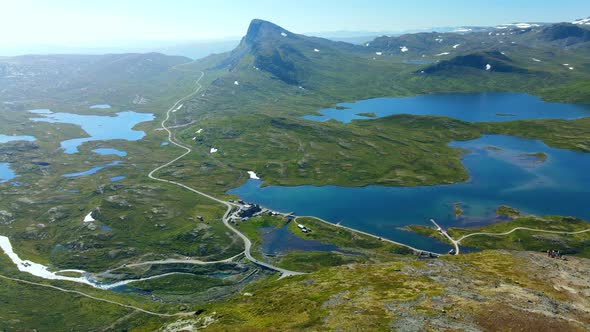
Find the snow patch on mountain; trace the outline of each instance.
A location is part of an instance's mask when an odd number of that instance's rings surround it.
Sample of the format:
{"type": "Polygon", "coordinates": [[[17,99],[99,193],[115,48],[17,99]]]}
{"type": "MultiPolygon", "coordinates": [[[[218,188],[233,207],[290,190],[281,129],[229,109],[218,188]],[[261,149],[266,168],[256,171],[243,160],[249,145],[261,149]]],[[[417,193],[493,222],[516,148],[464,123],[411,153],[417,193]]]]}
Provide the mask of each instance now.
{"type": "Polygon", "coordinates": [[[572,22],[572,24],[585,25],[590,25],[590,16],[589,18],[581,19],[576,20],[572,22]]]}
{"type": "Polygon", "coordinates": [[[249,171],[247,172],[249,175],[250,179],[253,179],[260,180],[260,177],[253,171],[249,171]]]}
{"type": "Polygon", "coordinates": [[[91,211],[84,217],[83,222],[91,222],[96,220],[92,217],[92,211],[91,211]]]}

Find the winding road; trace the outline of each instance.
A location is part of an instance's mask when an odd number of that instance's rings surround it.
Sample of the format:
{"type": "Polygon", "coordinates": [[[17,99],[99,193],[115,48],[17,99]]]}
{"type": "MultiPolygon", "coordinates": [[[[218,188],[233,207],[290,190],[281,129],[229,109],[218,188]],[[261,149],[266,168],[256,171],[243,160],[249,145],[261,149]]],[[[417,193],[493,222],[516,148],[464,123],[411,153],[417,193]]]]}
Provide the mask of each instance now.
{"type": "Polygon", "coordinates": [[[525,230],[535,232],[548,233],[555,234],[572,235],[585,233],[590,231],[590,229],[587,229],[573,232],[561,231],[556,231],[537,229],[530,228],[524,227],[517,227],[509,231],[502,233],[489,233],[483,232],[473,233],[465,235],[457,240],[455,241],[459,243],[464,239],[473,236],[481,235],[486,236],[503,236],[508,235],[518,230],[525,230]]]}
{"type": "Polygon", "coordinates": [[[9,277],[0,274],[0,278],[7,280],[41,287],[48,288],[66,293],[70,293],[78,295],[98,301],[109,303],[115,305],[126,308],[131,309],[154,316],[163,317],[194,316],[195,312],[182,312],[171,314],[158,313],[134,306],[125,304],[111,300],[106,299],[93,296],[86,293],[74,290],[65,289],[60,287],[55,286],[21,279],[9,277]]]}
{"type": "MultiPolygon", "coordinates": [[[[178,100],[166,113],[165,119],[161,122],[161,126],[168,134],[168,141],[172,144],[186,151],[181,155],[158,167],[151,171],[148,175],[150,179],[162,182],[176,185],[197,194],[210,199],[226,206],[227,210],[223,216],[222,220],[225,226],[231,230],[243,240],[245,248],[244,253],[248,260],[258,265],[281,273],[281,278],[289,276],[305,274],[301,272],[287,270],[258,260],[251,255],[251,241],[245,235],[229,224],[229,217],[233,209],[237,205],[217,198],[203,192],[197,190],[179,182],[159,178],[153,175],[162,169],[167,167],[186,156],[192,152],[191,148],[176,141],[173,132],[166,125],[170,118],[171,113],[178,109],[179,104],[197,94],[202,88],[201,81],[205,74],[201,71],[201,75],[196,82],[197,88],[191,93],[178,100]]],[[[225,262],[226,260],[217,262],[225,262]]]]}
{"type": "Polygon", "coordinates": [[[297,216],[294,220],[296,221],[300,218],[309,218],[314,219],[327,224],[333,227],[337,227],[343,229],[368,236],[379,240],[410,249],[417,253],[428,253],[438,257],[440,254],[438,253],[430,252],[412,247],[412,246],[398,242],[388,239],[377,236],[373,234],[358,230],[345,226],[339,224],[335,224],[315,216],[297,216]]]}
{"type": "MultiPolygon", "coordinates": [[[[135,267],[147,265],[153,265],[176,264],[201,265],[209,265],[227,263],[231,263],[235,259],[243,254],[242,252],[234,256],[223,260],[211,261],[204,261],[193,259],[178,259],[172,258],[160,260],[144,261],[136,263],[130,263],[124,264],[118,267],[110,269],[100,273],[102,275],[125,268],[131,267],[135,267]]],[[[67,270],[62,270],[60,272],[64,272],[67,270]]]]}
{"type": "Polygon", "coordinates": [[[435,226],[437,230],[438,231],[452,243],[450,244],[453,244],[455,251],[454,255],[458,255],[460,252],[459,241],[461,240],[456,240],[451,237],[448,233],[448,232],[438,225],[434,219],[430,219],[430,220],[435,226]]]}
{"type": "Polygon", "coordinates": [[[455,255],[458,255],[460,251],[460,245],[461,241],[467,238],[474,236],[505,236],[510,234],[516,231],[521,230],[535,232],[555,234],[570,235],[580,234],[590,232],[590,228],[578,231],[571,232],[565,231],[556,231],[539,229],[524,227],[516,227],[508,231],[501,233],[479,232],[467,234],[456,240],[452,237],[443,229],[431,218],[431,221],[436,227],[439,232],[444,236],[454,245],[455,249],[455,255]]]}

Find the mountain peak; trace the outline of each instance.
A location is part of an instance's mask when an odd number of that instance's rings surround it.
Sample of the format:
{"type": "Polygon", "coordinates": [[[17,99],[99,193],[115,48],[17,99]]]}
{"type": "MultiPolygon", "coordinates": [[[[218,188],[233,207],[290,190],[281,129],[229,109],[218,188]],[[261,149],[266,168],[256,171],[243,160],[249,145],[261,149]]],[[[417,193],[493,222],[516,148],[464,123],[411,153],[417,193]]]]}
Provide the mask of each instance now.
{"type": "Polygon", "coordinates": [[[292,33],[273,23],[259,19],[253,19],[250,24],[246,35],[244,39],[249,42],[254,42],[259,41],[263,39],[270,38],[283,38],[293,34],[292,33]]]}

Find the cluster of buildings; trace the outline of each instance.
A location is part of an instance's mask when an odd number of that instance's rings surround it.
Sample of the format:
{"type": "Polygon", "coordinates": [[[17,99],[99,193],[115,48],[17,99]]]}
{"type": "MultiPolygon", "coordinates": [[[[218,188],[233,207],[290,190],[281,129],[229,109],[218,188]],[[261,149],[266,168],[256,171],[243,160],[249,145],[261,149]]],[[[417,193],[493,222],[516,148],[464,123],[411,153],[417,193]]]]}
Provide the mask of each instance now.
{"type": "Polygon", "coordinates": [[[297,227],[304,233],[312,232],[311,231],[311,229],[310,229],[305,226],[301,224],[297,224],[297,227]]]}
{"type": "Polygon", "coordinates": [[[261,215],[262,213],[262,209],[259,205],[255,204],[243,204],[245,205],[241,205],[235,215],[238,217],[243,221],[247,220],[252,217],[256,217],[261,215]]]}
{"type": "MultiPolygon", "coordinates": [[[[264,212],[260,205],[256,204],[248,204],[242,200],[238,200],[238,209],[232,215],[230,222],[234,223],[238,220],[245,221],[253,217],[260,216],[264,212]]],[[[235,201],[231,200],[229,201],[233,203],[235,201]]]]}
{"type": "MultiPolygon", "coordinates": [[[[235,224],[238,221],[246,221],[251,218],[260,216],[264,214],[271,216],[285,216],[285,214],[264,208],[257,204],[252,203],[248,203],[242,200],[230,200],[230,203],[237,203],[237,209],[231,214],[230,222],[235,224]]],[[[286,215],[287,223],[294,220],[295,216],[292,214],[288,214],[290,215],[286,215]]],[[[302,228],[300,227],[301,230],[306,233],[312,231],[308,228],[304,227],[302,228]]]]}

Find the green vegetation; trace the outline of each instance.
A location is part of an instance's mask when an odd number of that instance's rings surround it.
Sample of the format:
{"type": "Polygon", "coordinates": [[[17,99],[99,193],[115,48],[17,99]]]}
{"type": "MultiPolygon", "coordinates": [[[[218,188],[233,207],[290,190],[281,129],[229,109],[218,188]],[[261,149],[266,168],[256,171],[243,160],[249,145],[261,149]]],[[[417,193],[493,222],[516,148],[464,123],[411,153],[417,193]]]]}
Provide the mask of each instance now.
{"type": "Polygon", "coordinates": [[[100,302],[73,294],[65,294],[61,292],[37,286],[24,285],[17,282],[0,279],[0,294],[3,300],[0,309],[0,328],[4,330],[49,330],[53,331],[64,330],[93,330],[110,327],[111,329],[124,328],[132,329],[141,325],[147,330],[151,327],[155,327],[162,324],[163,319],[155,319],[146,314],[133,312],[133,310],[106,303],[100,302]],[[26,310],[26,315],[22,313],[26,310]]]}
{"type": "Polygon", "coordinates": [[[334,251],[305,251],[291,250],[283,257],[282,257],[276,262],[279,267],[302,272],[314,272],[327,267],[337,266],[354,263],[364,262],[367,260],[366,257],[334,251]]]}
{"type": "Polygon", "coordinates": [[[512,217],[517,217],[520,215],[520,211],[514,208],[504,205],[500,205],[496,210],[496,215],[499,216],[505,217],[509,217],[514,218],[512,217]]]}
{"type": "MultiPolygon", "coordinates": [[[[571,217],[564,217],[550,216],[541,218],[533,216],[520,216],[519,210],[506,206],[500,206],[497,210],[497,216],[513,218],[512,220],[499,222],[476,228],[462,228],[452,227],[448,229],[448,233],[454,240],[460,240],[460,246],[485,249],[505,249],[525,251],[545,251],[551,249],[559,250],[564,254],[590,258],[590,252],[588,248],[590,243],[590,231],[586,232],[590,227],[587,221],[571,217]],[[574,234],[559,234],[564,233],[580,233],[574,234]],[[476,234],[471,236],[468,234],[476,234]]],[[[449,241],[432,227],[416,225],[406,227],[411,231],[421,235],[428,236],[444,241],[449,241]]]]}
{"type": "MultiPolygon", "coordinates": [[[[386,241],[382,241],[374,237],[362,234],[324,222],[312,217],[298,217],[295,222],[289,223],[289,228],[293,234],[302,238],[319,241],[325,244],[334,244],[340,248],[374,255],[379,254],[412,254],[411,250],[404,247],[393,244],[386,241]],[[305,227],[310,228],[313,232],[303,233],[297,228],[297,224],[303,224],[305,227]]],[[[387,255],[383,255],[380,259],[387,259],[387,255]]]]}
{"type": "Polygon", "coordinates": [[[210,290],[215,287],[221,287],[234,285],[231,281],[205,275],[181,274],[176,274],[165,277],[152,279],[145,281],[132,283],[131,286],[134,289],[147,292],[159,298],[166,300],[190,302],[196,301],[190,297],[202,296],[203,292],[210,290]]]}
{"type": "MultiPolygon", "coordinates": [[[[463,181],[469,178],[461,163],[462,150],[450,148],[447,143],[454,140],[467,140],[480,136],[474,127],[464,122],[440,117],[418,117],[402,115],[367,121],[361,121],[346,125],[337,122],[319,123],[288,117],[276,117],[260,114],[256,118],[249,115],[238,115],[231,117],[210,118],[199,122],[199,126],[183,130],[181,137],[189,144],[201,151],[214,147],[220,150],[213,158],[235,170],[237,176],[247,170],[255,170],[264,180],[266,185],[294,185],[309,184],[320,185],[329,184],[345,186],[361,186],[370,184],[393,185],[427,185],[463,181]],[[205,128],[196,141],[191,140],[198,128],[205,128]]],[[[233,180],[236,176],[221,182],[206,184],[205,179],[210,177],[215,170],[194,166],[190,181],[197,186],[204,186],[211,191],[224,191],[241,183],[233,180]]],[[[189,160],[183,160],[182,164],[187,164],[189,160]]],[[[241,181],[247,179],[242,174],[241,181]]],[[[179,177],[168,177],[172,180],[179,177]]]]}
{"type": "Polygon", "coordinates": [[[590,90],[590,80],[586,79],[585,80],[577,81],[573,83],[567,84],[561,86],[548,88],[543,92],[543,96],[548,99],[551,100],[566,102],[571,103],[575,103],[590,104],[590,94],[588,93],[590,90]]]}
{"type": "MultiPolygon", "coordinates": [[[[527,230],[517,230],[510,234],[501,236],[476,235],[466,238],[461,241],[461,245],[478,248],[489,249],[505,249],[535,251],[545,251],[549,249],[559,250],[563,253],[569,255],[575,255],[583,257],[590,257],[590,231],[578,234],[559,234],[539,232],[527,230]]],[[[522,227],[560,232],[573,232],[582,231],[590,228],[586,221],[569,217],[540,217],[523,216],[511,221],[501,222],[475,229],[455,228],[450,228],[449,233],[455,240],[469,234],[482,232],[489,233],[503,233],[508,232],[517,227],[522,227]]]]}
{"type": "Polygon", "coordinates": [[[261,234],[262,229],[266,229],[266,232],[279,228],[285,225],[286,219],[279,217],[273,217],[266,215],[254,218],[251,218],[246,221],[237,223],[236,228],[248,237],[252,243],[252,255],[258,259],[264,260],[260,246],[263,242],[263,238],[261,234]]]}
{"type": "Polygon", "coordinates": [[[81,277],[81,273],[72,271],[66,271],[64,272],[56,272],[57,275],[71,277],[81,277]]]}
{"type": "Polygon", "coordinates": [[[376,261],[390,261],[398,259],[403,255],[414,254],[410,249],[383,241],[373,237],[358,233],[308,217],[300,217],[286,226],[291,233],[305,240],[319,241],[323,244],[334,245],[339,250],[329,251],[297,250],[291,250],[276,256],[265,256],[261,249],[262,239],[262,233],[275,231],[279,228],[286,225],[286,219],[276,217],[263,216],[252,218],[247,221],[238,223],[237,228],[250,238],[252,242],[252,255],[259,259],[266,261],[283,268],[296,271],[311,272],[324,268],[357,262],[376,261]],[[302,224],[312,231],[304,233],[296,226],[302,224]]]}
{"type": "Polygon", "coordinates": [[[509,135],[540,140],[549,146],[558,148],[584,152],[590,152],[590,132],[586,129],[590,127],[590,118],[583,118],[574,120],[533,120],[509,122],[497,123],[486,123],[479,126],[484,133],[509,135]]]}
{"type": "MultiPolygon", "coordinates": [[[[539,274],[537,263],[542,255],[514,255],[492,251],[428,261],[403,260],[396,262],[364,264],[354,264],[326,269],[312,274],[277,280],[261,280],[248,285],[242,293],[225,302],[211,305],[207,312],[215,311],[218,318],[208,329],[215,331],[230,330],[246,331],[251,330],[340,330],[371,330],[411,328],[415,330],[464,330],[468,328],[491,329],[490,311],[508,307],[513,309],[512,315],[503,322],[497,322],[495,326],[544,326],[548,324],[560,330],[581,330],[583,325],[576,320],[568,321],[566,317],[580,313],[586,317],[588,313],[563,311],[551,317],[545,314],[546,308],[544,303],[567,303],[573,299],[572,294],[555,289],[546,280],[550,278],[556,284],[564,282],[563,274],[554,269],[548,269],[539,274]],[[525,303],[526,306],[510,306],[514,303],[525,303]],[[530,309],[541,314],[530,315],[530,309]]],[[[581,265],[561,265],[570,273],[580,273],[588,268],[581,265]]]]}
{"type": "Polygon", "coordinates": [[[365,112],[363,113],[357,113],[356,115],[365,117],[369,117],[373,118],[377,117],[376,113],[372,112],[365,112]]]}
{"type": "Polygon", "coordinates": [[[523,157],[530,157],[534,158],[539,162],[541,163],[546,161],[547,157],[547,156],[545,153],[541,152],[537,152],[535,153],[527,153],[520,155],[523,157]]]}
{"type": "MultiPolygon", "coordinates": [[[[56,289],[0,278],[0,294],[1,298],[0,313],[0,329],[7,330],[77,330],[124,329],[140,331],[150,331],[172,319],[154,316],[117,305],[100,301],[72,293],[66,293],[56,289]]],[[[86,286],[72,283],[55,281],[54,282],[32,277],[25,273],[19,273],[8,257],[2,254],[0,258],[0,275],[63,288],[82,292],[103,299],[137,307],[159,313],[174,313],[179,312],[178,306],[167,306],[152,302],[135,295],[99,290],[86,286]]]]}
{"type": "Polygon", "coordinates": [[[444,242],[448,242],[448,239],[440,234],[434,227],[427,226],[421,225],[409,225],[404,228],[410,231],[420,235],[432,237],[444,242]]]}
{"type": "MultiPolygon", "coordinates": [[[[0,132],[8,134],[34,135],[39,140],[33,144],[11,143],[1,145],[0,160],[11,162],[24,186],[3,191],[0,209],[13,215],[10,225],[0,225],[0,233],[10,235],[20,256],[54,266],[84,268],[94,272],[140,259],[189,256],[207,260],[225,258],[240,251],[241,243],[220,224],[223,207],[185,191],[147,179],[144,175],[162,162],[178,156],[179,150],[172,146],[159,147],[165,137],[156,121],[137,126],[148,134],[139,142],[93,142],[83,145],[77,155],[59,153],[59,141],[85,135],[77,126],[30,122],[24,108],[49,107],[57,111],[110,114],[131,107],[136,110],[154,112],[159,120],[172,101],[192,90],[195,78],[205,69],[202,94],[186,102],[183,110],[173,113],[170,123],[176,125],[195,123],[178,129],[178,137],[196,149],[193,153],[157,174],[226,199],[228,189],[241,185],[247,178],[245,171],[254,169],[268,185],[328,184],[350,186],[374,184],[398,186],[431,185],[465,181],[468,176],[461,163],[462,151],[448,147],[447,142],[474,139],[485,132],[542,139],[547,145],[589,152],[588,119],[568,121],[546,120],[475,124],[439,117],[422,117],[402,115],[347,124],[310,122],[298,117],[341,102],[383,96],[403,96],[441,92],[499,91],[506,90],[543,94],[557,82],[570,85],[584,77],[586,69],[564,70],[560,60],[544,61],[542,71],[532,70],[530,59],[535,50],[511,47],[510,59],[530,73],[483,73],[479,70],[450,71],[446,77],[417,75],[415,66],[403,64],[406,55],[389,55],[373,60],[374,51],[316,39],[301,37],[257,40],[266,48],[250,54],[223,54],[184,64],[186,59],[157,56],[135,56],[117,62],[117,69],[108,65],[115,57],[102,59],[86,70],[102,70],[104,77],[83,99],[69,91],[49,97],[41,81],[35,83],[26,102],[9,90],[3,91],[6,100],[14,100],[16,104],[6,104],[0,115],[0,132]],[[302,56],[292,57],[283,52],[279,56],[297,69],[293,77],[302,87],[274,79],[272,66],[257,70],[252,66],[257,61],[269,61],[265,54],[278,43],[287,42],[292,50],[301,51],[302,56]],[[77,171],[83,166],[107,163],[120,158],[125,162],[88,178],[64,179],[59,174],[77,171]],[[126,77],[120,69],[151,58],[158,66],[126,77]],[[93,148],[115,145],[129,153],[127,158],[91,154],[93,148]],[[84,215],[96,207],[101,209],[92,231],[80,222],[84,215]],[[106,84],[115,87],[130,86],[116,91],[121,97],[97,93],[106,84]],[[107,110],[90,110],[83,107],[106,101],[114,107],[107,110]],[[109,177],[123,174],[127,178],[116,185],[108,182],[109,177]],[[149,103],[132,104],[136,95],[145,96],[149,103]],[[234,68],[222,65],[229,58],[236,60],[234,68]],[[205,217],[203,224],[194,219],[196,214],[205,217]],[[215,154],[207,153],[212,146],[220,150],[215,154]],[[38,166],[40,160],[50,166],[38,166]],[[65,190],[77,190],[81,193],[69,193],[65,190]]],[[[567,57],[573,62],[584,58],[583,49],[569,54],[556,53],[556,58],[567,57]]],[[[86,61],[81,57],[62,57],[56,67],[86,61]]],[[[20,59],[19,65],[35,71],[30,59],[20,59]]],[[[75,85],[84,83],[84,78],[75,78],[75,85]]],[[[497,42],[484,47],[501,47],[497,42]]],[[[472,38],[450,35],[454,38],[472,38]]]]}
{"type": "Polygon", "coordinates": [[[463,211],[461,207],[461,203],[460,202],[456,202],[454,203],[453,204],[453,211],[456,218],[458,218],[462,216],[463,215],[463,211]]]}

